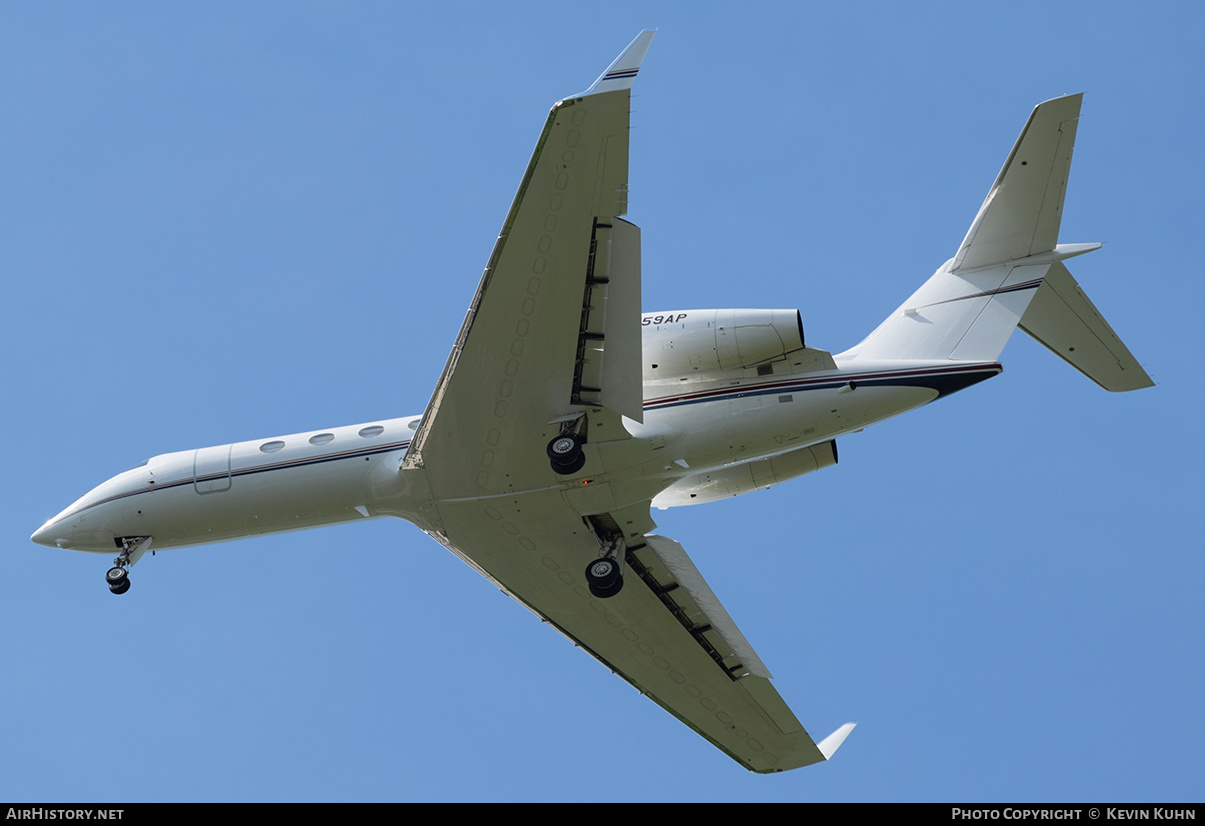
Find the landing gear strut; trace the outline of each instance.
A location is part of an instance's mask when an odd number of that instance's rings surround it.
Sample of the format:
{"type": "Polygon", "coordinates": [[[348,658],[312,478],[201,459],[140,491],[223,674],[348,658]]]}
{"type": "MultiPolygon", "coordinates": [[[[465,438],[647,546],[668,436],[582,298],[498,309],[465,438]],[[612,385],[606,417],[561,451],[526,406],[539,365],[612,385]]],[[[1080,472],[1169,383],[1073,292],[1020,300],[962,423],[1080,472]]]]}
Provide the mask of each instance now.
{"type": "Polygon", "coordinates": [[[126,593],[130,587],[128,570],[141,556],[151,543],[151,537],[122,537],[115,539],[122,550],[114,560],[114,565],[106,573],[106,581],[112,593],[120,595],[126,593]]]}
{"type": "Polygon", "coordinates": [[[584,571],[590,593],[596,598],[603,599],[612,597],[619,593],[623,586],[623,563],[626,547],[621,534],[610,531],[605,531],[600,534],[596,533],[599,539],[601,555],[589,563],[584,571]]]}

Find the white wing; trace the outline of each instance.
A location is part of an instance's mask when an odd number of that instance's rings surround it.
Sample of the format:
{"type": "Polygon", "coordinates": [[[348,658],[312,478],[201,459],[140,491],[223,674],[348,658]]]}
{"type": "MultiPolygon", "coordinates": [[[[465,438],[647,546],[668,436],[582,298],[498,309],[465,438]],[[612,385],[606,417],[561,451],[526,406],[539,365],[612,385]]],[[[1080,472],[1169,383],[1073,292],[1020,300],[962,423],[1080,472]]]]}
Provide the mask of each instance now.
{"type": "Polygon", "coordinates": [[[769,674],[676,541],[647,535],[655,526],[649,516],[650,496],[617,478],[589,487],[584,481],[600,471],[596,443],[628,439],[619,418],[641,419],[639,230],[619,217],[626,213],[630,86],[654,33],[643,32],[585,93],[554,105],[451,355],[407,457],[407,471],[420,471],[430,486],[429,533],[498,586],[746,767],[759,772],[779,771],[824,760],[848,733],[848,725],[817,747],[768,681],[769,674]],[[557,476],[544,451],[566,420],[586,415],[587,466],[577,478],[557,476]],[[606,539],[624,543],[626,568],[622,592],[603,600],[590,595],[583,573],[606,539]]]}

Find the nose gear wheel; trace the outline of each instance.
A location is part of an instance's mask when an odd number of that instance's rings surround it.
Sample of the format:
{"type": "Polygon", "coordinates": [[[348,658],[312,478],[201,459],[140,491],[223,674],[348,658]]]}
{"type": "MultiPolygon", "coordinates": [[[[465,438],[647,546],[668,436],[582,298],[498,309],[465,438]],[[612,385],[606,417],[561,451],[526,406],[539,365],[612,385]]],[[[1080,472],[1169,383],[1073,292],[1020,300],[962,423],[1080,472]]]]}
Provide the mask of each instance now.
{"type": "Polygon", "coordinates": [[[118,595],[126,593],[130,587],[128,570],[149,546],[152,538],[148,536],[122,537],[116,539],[121,551],[114,561],[114,565],[106,573],[105,578],[111,592],[118,595]]]}

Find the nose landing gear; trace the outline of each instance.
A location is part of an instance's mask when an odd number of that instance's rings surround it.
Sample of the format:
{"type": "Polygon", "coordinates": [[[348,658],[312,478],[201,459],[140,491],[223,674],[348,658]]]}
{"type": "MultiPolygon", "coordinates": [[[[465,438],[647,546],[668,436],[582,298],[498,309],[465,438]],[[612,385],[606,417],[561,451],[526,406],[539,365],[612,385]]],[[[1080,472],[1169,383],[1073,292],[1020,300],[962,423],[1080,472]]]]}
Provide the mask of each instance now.
{"type": "Polygon", "coordinates": [[[118,595],[126,593],[130,587],[128,571],[138,560],[151,544],[152,538],[148,536],[142,537],[121,537],[114,539],[122,550],[114,560],[114,565],[106,573],[105,578],[111,592],[118,595]]]}
{"type": "Polygon", "coordinates": [[[127,571],[123,568],[115,565],[106,572],[106,581],[112,593],[117,594],[123,594],[129,590],[130,584],[127,571]]]}

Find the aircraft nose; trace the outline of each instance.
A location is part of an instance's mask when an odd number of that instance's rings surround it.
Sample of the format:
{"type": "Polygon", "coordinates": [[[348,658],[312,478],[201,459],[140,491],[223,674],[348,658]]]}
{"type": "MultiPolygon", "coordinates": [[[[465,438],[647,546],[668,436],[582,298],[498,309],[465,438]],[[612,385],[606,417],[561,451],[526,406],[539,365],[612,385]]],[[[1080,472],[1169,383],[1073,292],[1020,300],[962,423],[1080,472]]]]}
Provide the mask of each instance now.
{"type": "Polygon", "coordinates": [[[31,540],[35,543],[49,547],[70,548],[71,544],[70,530],[57,519],[51,519],[31,535],[31,540]]]}

